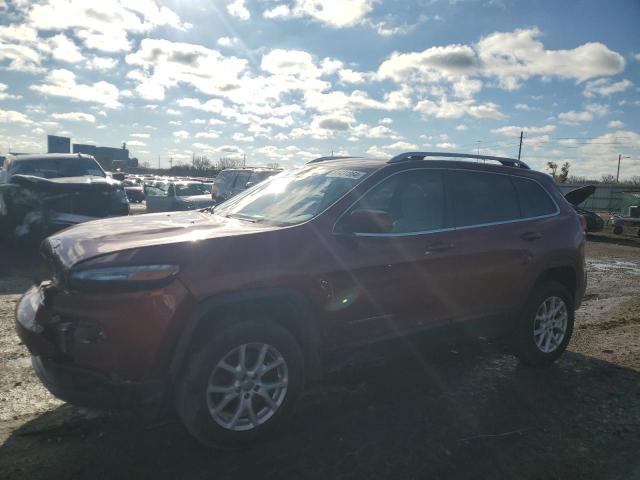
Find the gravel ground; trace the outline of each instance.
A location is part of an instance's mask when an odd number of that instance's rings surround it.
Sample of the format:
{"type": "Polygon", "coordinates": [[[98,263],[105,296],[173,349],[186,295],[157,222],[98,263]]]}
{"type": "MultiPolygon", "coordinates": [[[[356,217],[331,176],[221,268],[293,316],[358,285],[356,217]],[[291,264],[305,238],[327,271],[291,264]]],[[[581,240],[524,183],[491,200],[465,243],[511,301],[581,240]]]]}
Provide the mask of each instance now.
{"type": "MultiPolygon", "coordinates": [[[[591,237],[587,248],[589,284],[584,306],[577,312],[575,334],[568,351],[557,364],[545,369],[524,369],[512,357],[489,345],[432,345],[419,340],[378,347],[364,354],[364,359],[329,376],[324,383],[306,394],[286,431],[267,442],[243,452],[208,451],[194,442],[174,419],[151,424],[124,413],[92,411],[69,406],[53,398],[38,382],[31,370],[26,350],[13,331],[13,310],[21,292],[29,286],[31,277],[43,274],[35,258],[20,258],[21,268],[0,267],[0,355],[3,367],[0,382],[0,474],[4,478],[127,478],[135,476],[166,478],[474,478],[547,478],[640,479],[640,261],[640,239],[602,236],[591,237]]],[[[5,251],[0,260],[15,257],[5,251]]]]}

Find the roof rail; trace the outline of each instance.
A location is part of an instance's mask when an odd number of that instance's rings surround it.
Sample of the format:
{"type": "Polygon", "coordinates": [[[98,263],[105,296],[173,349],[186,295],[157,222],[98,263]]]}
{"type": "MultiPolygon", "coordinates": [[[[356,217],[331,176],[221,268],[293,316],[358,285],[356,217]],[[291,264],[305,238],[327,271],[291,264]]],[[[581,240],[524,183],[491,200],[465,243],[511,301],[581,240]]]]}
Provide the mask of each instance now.
{"type": "Polygon", "coordinates": [[[526,169],[530,169],[530,167],[525,163],[519,160],[511,158],[476,154],[471,154],[448,152],[406,152],[401,154],[397,155],[390,159],[387,163],[393,164],[414,159],[420,159],[422,160],[428,157],[459,158],[475,159],[480,160],[491,160],[500,162],[502,165],[507,166],[526,169]]]}
{"type": "Polygon", "coordinates": [[[327,156],[323,157],[320,157],[307,162],[307,164],[323,162],[323,161],[334,160],[347,159],[354,158],[358,158],[360,157],[350,156],[327,156]]]}

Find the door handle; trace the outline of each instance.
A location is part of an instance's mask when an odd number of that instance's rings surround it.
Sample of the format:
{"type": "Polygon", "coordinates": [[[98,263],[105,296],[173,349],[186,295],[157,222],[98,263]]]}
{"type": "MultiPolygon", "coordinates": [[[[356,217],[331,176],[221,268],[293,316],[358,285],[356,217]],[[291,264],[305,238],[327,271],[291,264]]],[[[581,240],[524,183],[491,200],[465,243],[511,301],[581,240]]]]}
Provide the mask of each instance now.
{"type": "Polygon", "coordinates": [[[444,252],[450,250],[454,248],[454,244],[452,243],[442,242],[439,242],[428,245],[427,246],[425,253],[427,255],[431,254],[444,252]]]}
{"type": "Polygon", "coordinates": [[[542,238],[542,234],[540,232],[534,231],[529,231],[520,235],[520,238],[526,241],[534,241],[539,239],[542,238]]]}

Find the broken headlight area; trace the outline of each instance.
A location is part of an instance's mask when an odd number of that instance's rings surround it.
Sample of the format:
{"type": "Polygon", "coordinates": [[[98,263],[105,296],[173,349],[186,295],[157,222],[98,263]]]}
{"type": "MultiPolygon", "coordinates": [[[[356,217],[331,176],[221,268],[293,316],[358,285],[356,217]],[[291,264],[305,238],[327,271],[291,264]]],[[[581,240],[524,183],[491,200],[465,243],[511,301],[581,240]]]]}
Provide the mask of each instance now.
{"type": "Polygon", "coordinates": [[[83,269],[74,271],[69,275],[69,285],[71,289],[85,291],[103,291],[107,290],[126,291],[155,288],[162,286],[170,282],[179,273],[179,267],[175,265],[159,264],[153,265],[119,266],[83,269]]]}

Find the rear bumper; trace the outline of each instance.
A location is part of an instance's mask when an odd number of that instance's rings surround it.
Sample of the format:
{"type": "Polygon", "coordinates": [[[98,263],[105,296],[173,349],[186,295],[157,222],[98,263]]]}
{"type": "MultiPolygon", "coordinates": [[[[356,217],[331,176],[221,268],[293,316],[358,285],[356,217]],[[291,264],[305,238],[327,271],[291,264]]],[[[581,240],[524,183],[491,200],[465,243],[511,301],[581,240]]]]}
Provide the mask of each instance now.
{"type": "Polygon", "coordinates": [[[102,408],[130,408],[147,413],[156,413],[162,406],[165,398],[166,386],[164,382],[157,381],[141,382],[133,382],[111,379],[100,373],[38,356],[32,356],[32,365],[36,374],[45,387],[56,397],[71,404],[82,406],[102,408]]]}

